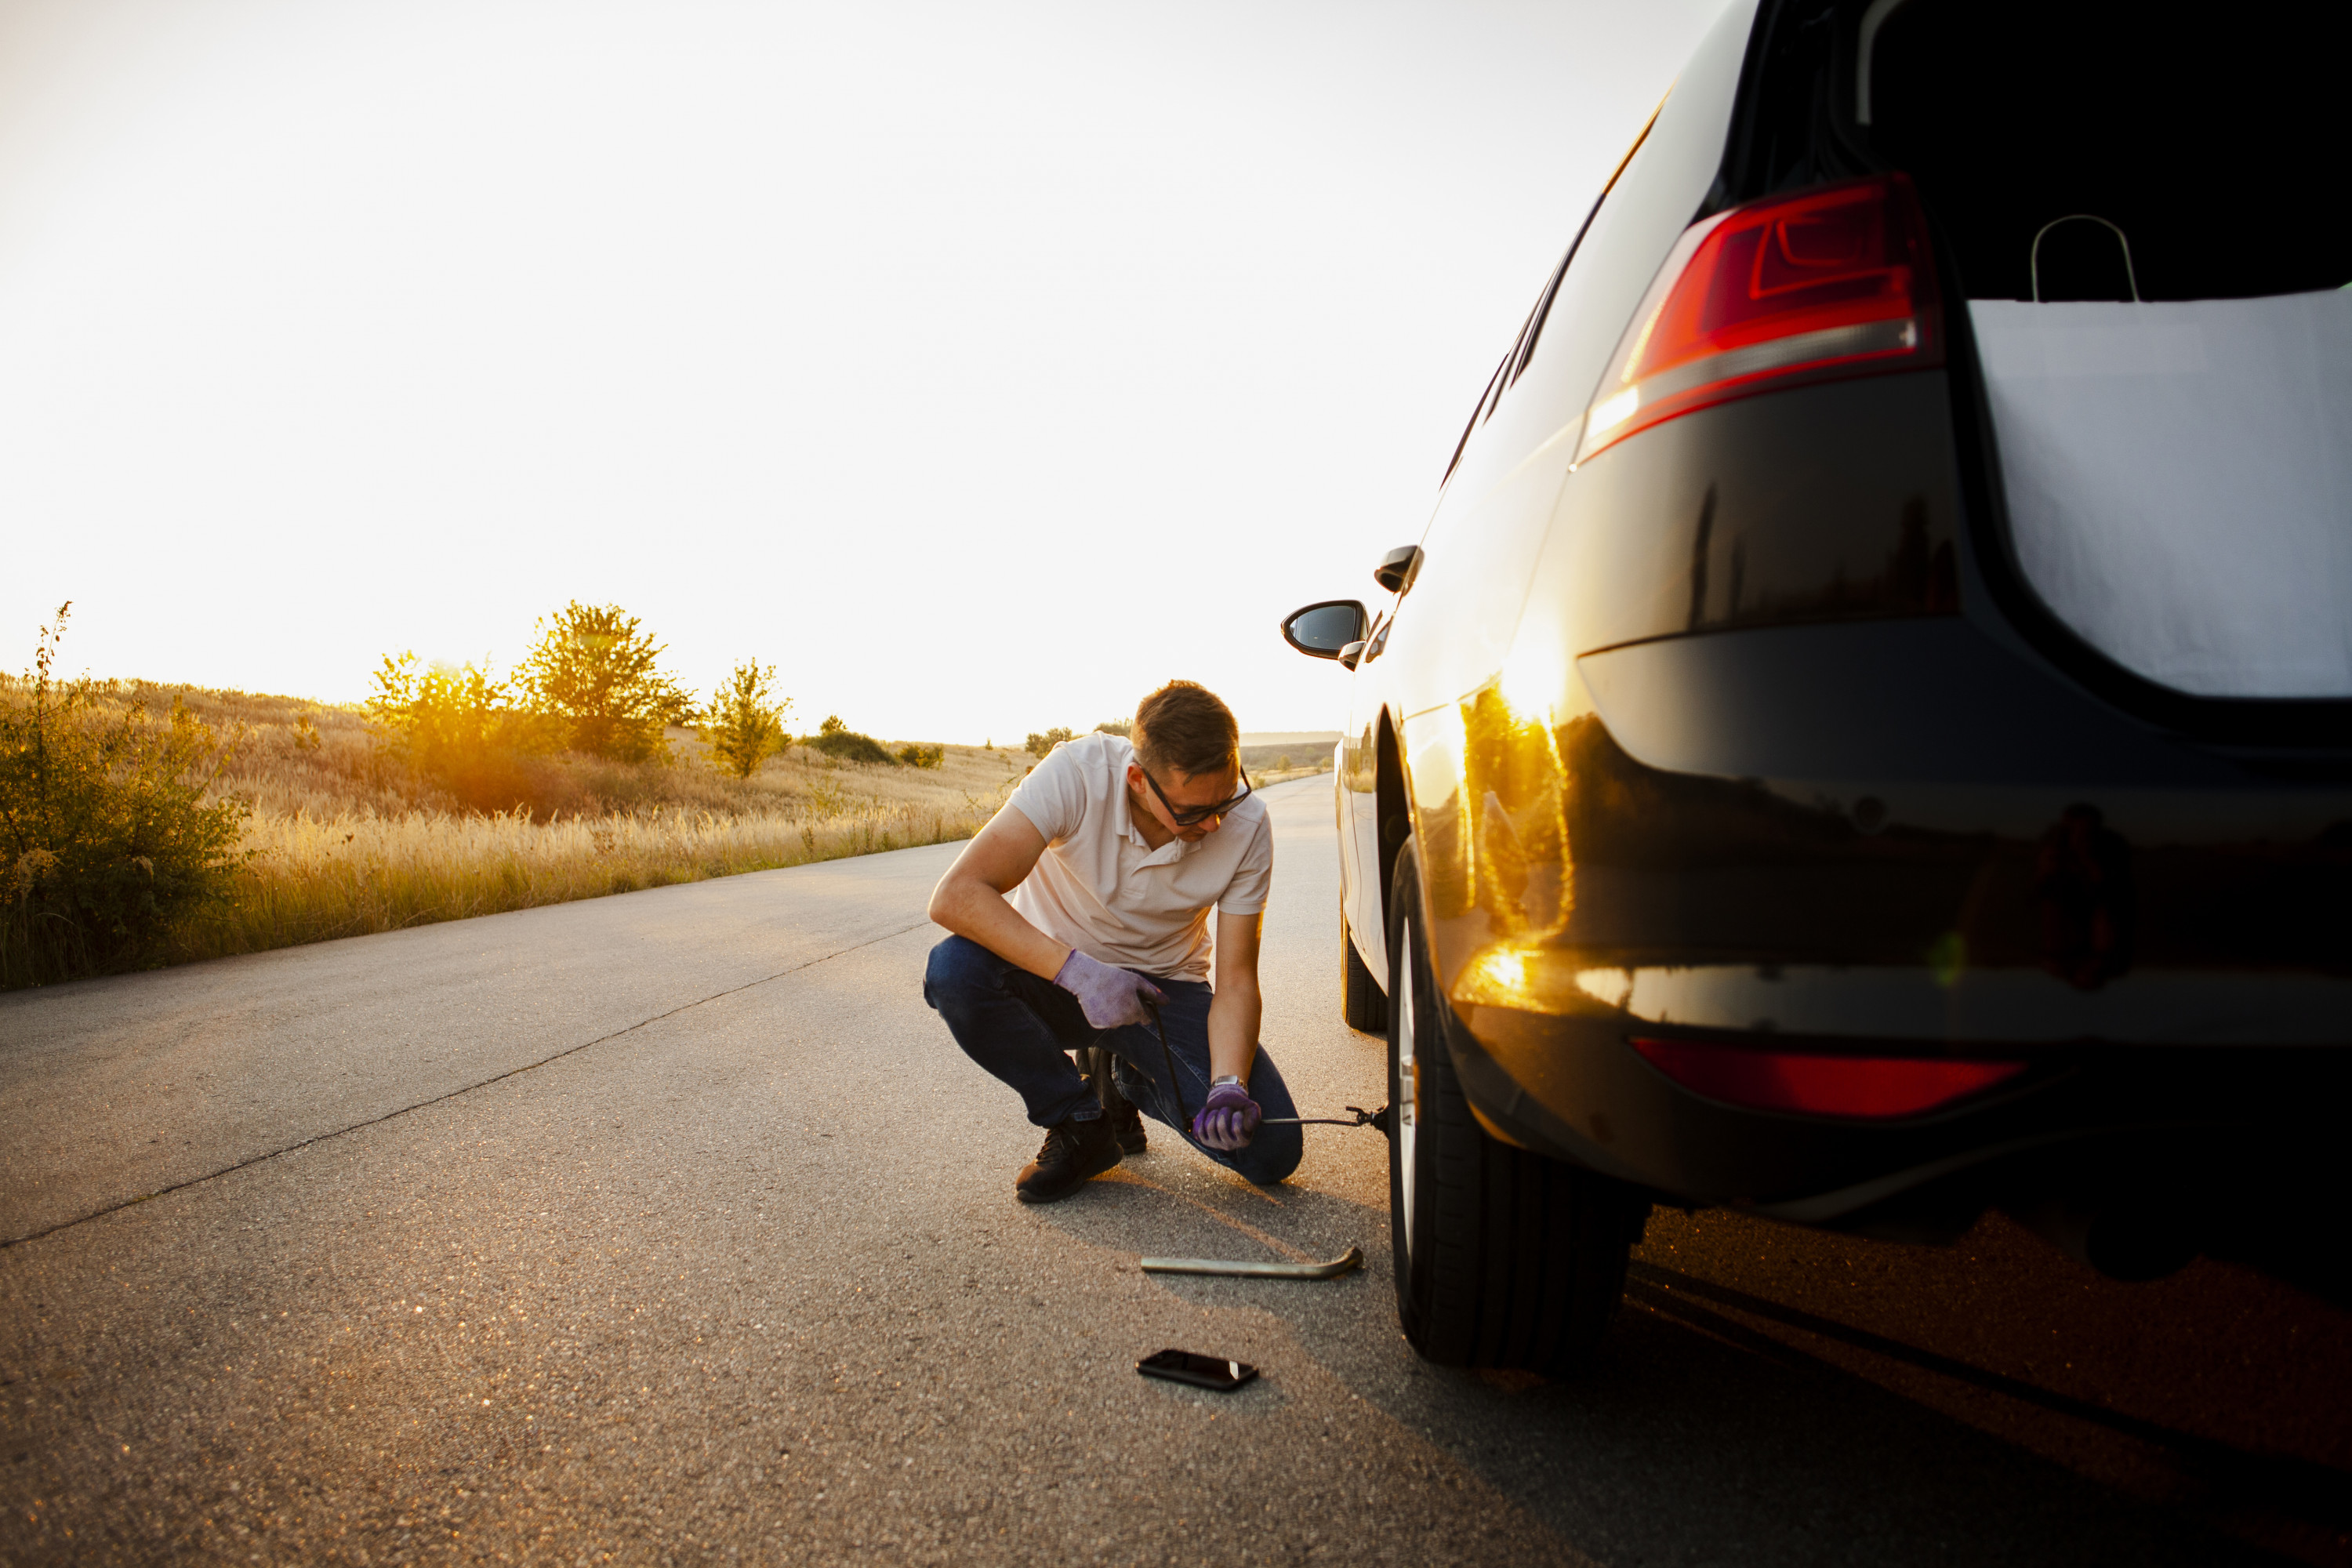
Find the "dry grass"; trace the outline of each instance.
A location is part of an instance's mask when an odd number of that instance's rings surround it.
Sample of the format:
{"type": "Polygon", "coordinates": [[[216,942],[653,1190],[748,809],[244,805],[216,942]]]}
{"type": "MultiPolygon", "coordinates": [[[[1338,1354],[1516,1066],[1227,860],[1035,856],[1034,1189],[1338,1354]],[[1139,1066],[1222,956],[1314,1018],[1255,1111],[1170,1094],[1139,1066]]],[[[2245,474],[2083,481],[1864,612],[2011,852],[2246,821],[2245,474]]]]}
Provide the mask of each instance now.
{"type": "Polygon", "coordinates": [[[674,810],[535,823],[519,813],[488,816],[413,810],[386,817],[358,813],[254,816],[245,839],[253,858],[240,875],[231,906],[189,921],[175,932],[170,957],[177,961],[249,952],[680,882],[969,837],[994,809],[988,802],[975,809],[958,802],[953,806],[875,804],[827,816],[768,812],[734,816],[674,810]]]}
{"type": "MultiPolygon", "coordinates": [[[[253,952],[680,882],[970,837],[994,812],[1034,761],[1024,752],[949,745],[939,769],[842,763],[796,745],[744,781],[714,771],[691,731],[672,730],[670,764],[614,764],[584,758],[550,759],[541,794],[566,803],[538,820],[522,811],[489,816],[466,813],[384,762],[358,709],[205,689],[121,681],[113,696],[165,710],[176,697],[232,742],[217,790],[251,805],[243,847],[249,854],[230,905],[182,922],[163,957],[177,962],[253,952]]],[[[1252,771],[1255,785],[1329,769],[1328,754],[1286,772],[1252,771]]]]}
{"type": "Polygon", "coordinates": [[[566,804],[536,821],[527,813],[467,814],[383,759],[357,710],[289,699],[123,681],[111,688],[113,700],[165,710],[176,697],[230,744],[216,790],[252,805],[242,847],[248,856],[229,904],[181,922],[163,957],[171,963],[234,954],[701,879],[968,837],[989,819],[1034,760],[1021,752],[949,745],[938,769],[842,763],[796,746],[742,781],[712,770],[692,731],[673,729],[671,763],[631,765],[570,757],[546,760],[544,787],[566,804]]]}

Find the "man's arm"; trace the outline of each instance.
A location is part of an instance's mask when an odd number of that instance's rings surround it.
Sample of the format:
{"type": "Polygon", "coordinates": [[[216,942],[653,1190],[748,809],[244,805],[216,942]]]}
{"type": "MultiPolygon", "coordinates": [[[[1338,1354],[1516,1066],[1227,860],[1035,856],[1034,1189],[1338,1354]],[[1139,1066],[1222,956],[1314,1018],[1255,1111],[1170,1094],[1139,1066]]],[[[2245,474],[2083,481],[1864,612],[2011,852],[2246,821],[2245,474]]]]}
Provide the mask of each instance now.
{"type": "Polygon", "coordinates": [[[1214,950],[1215,988],[1207,1023],[1212,1078],[1232,1074],[1247,1082],[1254,1062],[1262,1013],[1258,970],[1263,913],[1235,914],[1218,912],[1214,950]]]}
{"type": "Polygon", "coordinates": [[[929,920],[1041,977],[1053,981],[1071,954],[1071,948],[1039,931],[1011,906],[1004,896],[1025,879],[1047,847],[1045,837],[1022,811],[1008,805],[968,844],[935,889],[927,909],[929,920]]]}

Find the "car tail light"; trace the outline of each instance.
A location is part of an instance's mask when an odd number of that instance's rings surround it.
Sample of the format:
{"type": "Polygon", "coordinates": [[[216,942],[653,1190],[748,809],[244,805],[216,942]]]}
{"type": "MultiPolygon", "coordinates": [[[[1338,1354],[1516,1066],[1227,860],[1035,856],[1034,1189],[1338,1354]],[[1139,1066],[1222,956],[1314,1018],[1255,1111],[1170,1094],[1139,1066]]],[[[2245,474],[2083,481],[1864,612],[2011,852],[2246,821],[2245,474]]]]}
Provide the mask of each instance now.
{"type": "Polygon", "coordinates": [[[1635,1037],[1631,1044],[1649,1062],[1678,1084],[1706,1097],[1752,1109],[1854,1119],[1895,1119],[1919,1115],[1997,1085],[2023,1071],[2021,1062],[1848,1056],[1763,1049],[1709,1041],[1635,1037]]]}
{"type": "Polygon", "coordinates": [[[1586,416],[1579,462],[1627,436],[1693,410],[1790,384],[1941,364],[1942,333],[1931,247],[1918,203],[1906,176],[1891,174],[1766,199],[1715,216],[1688,229],[1669,256],[1621,342],[1586,416]]]}

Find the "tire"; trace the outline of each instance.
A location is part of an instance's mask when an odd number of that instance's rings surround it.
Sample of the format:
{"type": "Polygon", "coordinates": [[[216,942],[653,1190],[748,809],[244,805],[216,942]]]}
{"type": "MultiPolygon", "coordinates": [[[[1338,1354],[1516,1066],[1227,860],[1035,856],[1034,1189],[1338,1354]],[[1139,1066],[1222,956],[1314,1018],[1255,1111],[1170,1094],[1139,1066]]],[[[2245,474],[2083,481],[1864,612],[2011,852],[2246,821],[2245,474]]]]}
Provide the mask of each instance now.
{"type": "Polygon", "coordinates": [[[1385,1032],[1388,1021],[1388,997],[1370,973],[1355,945],[1344,909],[1340,916],[1342,981],[1342,1018],[1347,1026],[1359,1032],[1376,1035],[1385,1032]]]}
{"type": "Polygon", "coordinates": [[[1423,925],[1414,846],[1408,842],[1399,858],[1391,902],[1390,960],[1394,992],[1389,1036],[1391,1102],[1398,1110],[1391,1146],[1391,1234],[1399,1315],[1407,1339],[1424,1358],[1443,1365],[1526,1370],[1548,1375],[1573,1374],[1588,1366],[1622,1294],[1626,1262],[1648,1205],[1625,1184],[1504,1144],[1479,1127],[1456,1079],[1423,925]]]}

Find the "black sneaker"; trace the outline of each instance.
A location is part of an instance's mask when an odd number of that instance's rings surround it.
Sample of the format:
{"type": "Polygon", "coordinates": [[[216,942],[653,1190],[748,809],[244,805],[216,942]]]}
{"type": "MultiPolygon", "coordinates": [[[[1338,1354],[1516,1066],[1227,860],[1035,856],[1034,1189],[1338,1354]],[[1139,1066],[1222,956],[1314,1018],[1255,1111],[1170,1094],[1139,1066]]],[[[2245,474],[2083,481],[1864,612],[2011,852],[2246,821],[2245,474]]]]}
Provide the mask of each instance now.
{"type": "Polygon", "coordinates": [[[1119,1164],[1123,1152],[1108,1115],[1086,1121],[1068,1120],[1050,1129],[1036,1158],[1024,1167],[1016,1178],[1016,1196],[1024,1203],[1050,1203],[1068,1196],[1087,1180],[1119,1164]]]}
{"type": "Polygon", "coordinates": [[[1148,1150],[1146,1131],[1139,1109],[1131,1103],[1123,1100],[1108,1110],[1104,1119],[1110,1123],[1116,1142],[1125,1155],[1140,1155],[1148,1150]]]}

